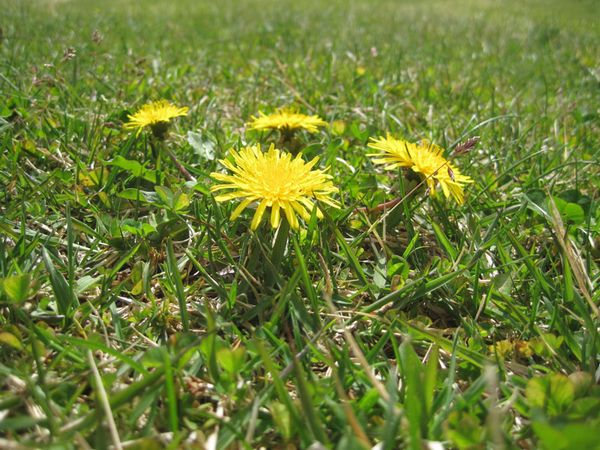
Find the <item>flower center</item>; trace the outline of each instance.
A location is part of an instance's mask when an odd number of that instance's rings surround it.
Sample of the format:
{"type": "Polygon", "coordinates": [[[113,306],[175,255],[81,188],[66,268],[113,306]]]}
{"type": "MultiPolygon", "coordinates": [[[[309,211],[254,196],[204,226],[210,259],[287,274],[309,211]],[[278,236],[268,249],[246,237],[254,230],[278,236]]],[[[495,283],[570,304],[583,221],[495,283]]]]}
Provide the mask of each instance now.
{"type": "Polygon", "coordinates": [[[286,167],[277,167],[281,165],[279,163],[274,167],[263,167],[263,176],[262,180],[259,180],[259,188],[263,197],[271,201],[294,200],[299,194],[297,175],[286,167]]]}

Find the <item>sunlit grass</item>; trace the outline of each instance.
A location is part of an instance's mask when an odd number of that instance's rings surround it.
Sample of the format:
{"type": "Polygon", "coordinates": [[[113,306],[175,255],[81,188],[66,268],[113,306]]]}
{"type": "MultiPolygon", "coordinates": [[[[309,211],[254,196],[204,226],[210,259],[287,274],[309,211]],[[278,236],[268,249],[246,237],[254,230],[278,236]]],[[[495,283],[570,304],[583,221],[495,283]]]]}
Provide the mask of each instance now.
{"type": "Polygon", "coordinates": [[[597,2],[396,1],[144,1],[0,1],[0,349],[0,448],[16,443],[33,448],[114,447],[307,448],[318,441],[326,448],[424,448],[429,440],[450,448],[593,448],[600,414],[598,385],[599,133],[598,119],[599,39],[597,2]],[[432,143],[390,168],[390,153],[372,143],[388,134],[411,143],[432,143]],[[314,120],[307,126],[257,127],[253,120],[284,108],[314,120]],[[162,98],[175,108],[162,116],[136,116],[141,106],[162,98]],[[257,164],[271,154],[249,151],[259,143],[264,152],[277,148],[278,163],[257,164]],[[368,156],[382,150],[387,168],[368,156]],[[225,194],[217,186],[227,180],[235,191],[225,194]]]}

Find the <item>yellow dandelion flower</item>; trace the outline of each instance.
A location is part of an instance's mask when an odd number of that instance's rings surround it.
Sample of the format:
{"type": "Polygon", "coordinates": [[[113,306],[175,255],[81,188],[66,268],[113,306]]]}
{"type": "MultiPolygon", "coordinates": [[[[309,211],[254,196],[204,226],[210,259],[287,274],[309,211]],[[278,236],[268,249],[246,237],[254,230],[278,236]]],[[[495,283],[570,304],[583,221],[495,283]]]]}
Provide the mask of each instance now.
{"type": "Polygon", "coordinates": [[[368,143],[368,147],[380,151],[379,153],[372,153],[367,155],[373,157],[374,164],[384,164],[384,168],[387,170],[392,170],[398,167],[411,167],[413,163],[410,155],[416,152],[417,145],[406,141],[396,139],[387,134],[385,138],[371,138],[372,142],[368,143]]]}
{"type": "Polygon", "coordinates": [[[165,100],[159,100],[161,101],[151,102],[144,105],[134,114],[128,116],[129,122],[124,125],[124,129],[137,129],[136,136],[146,127],[150,126],[154,135],[158,137],[163,137],[166,130],[171,119],[180,116],[186,116],[189,108],[176,106],[165,100]]]}
{"type": "Polygon", "coordinates": [[[396,139],[388,134],[385,138],[372,139],[368,146],[379,151],[379,153],[369,154],[373,159],[374,163],[384,165],[385,169],[390,170],[400,167],[406,167],[423,176],[432,195],[435,194],[438,184],[447,199],[451,197],[459,204],[464,203],[464,185],[474,182],[471,178],[461,174],[459,169],[443,156],[443,148],[426,141],[416,144],[396,139]]]}
{"type": "Polygon", "coordinates": [[[249,129],[254,130],[276,129],[285,132],[291,132],[300,129],[304,129],[309,132],[314,133],[318,131],[318,127],[326,126],[326,122],[316,115],[310,116],[285,109],[280,109],[277,112],[267,115],[259,111],[259,117],[252,117],[252,121],[248,123],[249,129]]]}
{"type": "Polygon", "coordinates": [[[514,344],[509,340],[501,340],[492,345],[488,346],[489,353],[497,354],[501,358],[505,358],[513,353],[514,348],[514,344]]]}
{"type": "MultiPolygon", "coordinates": [[[[331,181],[332,177],[323,170],[313,169],[318,160],[318,156],[307,163],[299,155],[293,158],[291,154],[282,151],[271,145],[267,152],[261,151],[260,145],[244,148],[239,151],[231,150],[232,160],[219,161],[233,174],[212,173],[211,177],[223,183],[211,187],[211,192],[230,190],[215,197],[218,202],[240,199],[241,203],[236,207],[231,216],[231,220],[236,219],[251,203],[256,203],[257,207],[250,226],[254,231],[261,222],[266,209],[270,207],[270,223],[272,228],[277,228],[281,221],[282,210],[291,228],[299,229],[298,215],[305,220],[309,219],[316,200],[334,207],[339,207],[338,203],[329,196],[338,191],[331,181]]],[[[322,218],[322,212],[317,208],[317,217],[322,218]]]]}

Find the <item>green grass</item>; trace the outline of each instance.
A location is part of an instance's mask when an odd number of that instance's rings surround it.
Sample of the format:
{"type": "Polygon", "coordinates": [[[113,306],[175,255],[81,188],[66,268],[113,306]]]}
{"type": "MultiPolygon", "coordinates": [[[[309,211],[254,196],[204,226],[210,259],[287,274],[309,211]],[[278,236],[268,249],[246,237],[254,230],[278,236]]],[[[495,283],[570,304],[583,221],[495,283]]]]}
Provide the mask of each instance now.
{"type": "Polygon", "coordinates": [[[598,306],[600,245],[599,171],[600,11],[597,1],[369,1],[263,0],[215,2],[0,0],[0,447],[13,448],[286,448],[372,448],[426,448],[428,441],[441,441],[449,448],[599,448],[594,430],[600,425],[598,306]],[[326,208],[323,220],[311,220],[303,231],[278,240],[267,225],[250,232],[251,211],[232,222],[228,219],[234,204],[214,202],[209,174],[221,166],[203,153],[212,147],[218,159],[247,142],[277,142],[276,136],[245,130],[251,115],[289,105],[323,118],[333,126],[315,135],[297,135],[305,158],[319,156],[339,187],[340,210],[326,208]],[[368,139],[389,133],[413,141],[429,139],[451,151],[457,144],[479,135],[477,146],[454,162],[474,180],[461,207],[418,188],[394,209],[366,214],[357,210],[392,200],[416,186],[411,177],[383,171],[366,157],[368,139]],[[198,182],[187,182],[167,157],[157,169],[146,132],[137,138],[121,125],[145,101],[163,98],[190,108],[189,116],[177,119],[167,144],[198,182]],[[192,147],[187,132],[198,133],[192,147]]]}

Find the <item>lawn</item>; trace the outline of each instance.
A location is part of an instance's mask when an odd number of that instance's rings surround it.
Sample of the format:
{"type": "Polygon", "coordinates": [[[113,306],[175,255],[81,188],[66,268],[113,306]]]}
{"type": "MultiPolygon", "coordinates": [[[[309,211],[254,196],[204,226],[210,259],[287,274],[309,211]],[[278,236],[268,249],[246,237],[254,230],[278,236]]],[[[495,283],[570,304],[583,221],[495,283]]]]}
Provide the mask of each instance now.
{"type": "Polygon", "coordinates": [[[441,449],[600,449],[596,428],[600,428],[600,311],[600,3],[592,0],[420,0],[247,0],[145,0],[0,0],[0,448],[227,449],[441,449]],[[312,116],[314,129],[259,130],[256,119],[283,111],[312,116]],[[145,104],[162,99],[179,108],[176,114],[130,126],[145,104]],[[303,192],[301,200],[262,201],[287,190],[303,192]],[[250,187],[241,167],[253,172],[251,195],[230,189],[250,187]]]}

